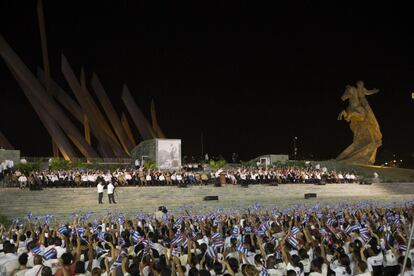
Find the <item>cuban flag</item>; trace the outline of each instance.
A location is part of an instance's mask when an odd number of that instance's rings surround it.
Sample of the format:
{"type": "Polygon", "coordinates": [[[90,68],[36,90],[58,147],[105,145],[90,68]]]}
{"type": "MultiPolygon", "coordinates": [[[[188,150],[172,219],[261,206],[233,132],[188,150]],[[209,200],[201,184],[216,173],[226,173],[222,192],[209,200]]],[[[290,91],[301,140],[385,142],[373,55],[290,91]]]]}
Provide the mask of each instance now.
{"type": "Polygon", "coordinates": [[[299,244],[298,240],[293,236],[291,234],[287,239],[287,240],[289,243],[290,244],[295,248],[297,248],[297,247],[299,244]]]}
{"type": "Polygon", "coordinates": [[[31,252],[34,254],[38,255],[41,254],[41,250],[40,246],[35,246],[37,247],[32,248],[31,252]]]}
{"type": "Polygon", "coordinates": [[[138,243],[143,240],[143,238],[138,231],[134,231],[132,235],[132,239],[134,243],[138,243]]]}
{"type": "Polygon", "coordinates": [[[224,247],[224,241],[222,240],[217,240],[213,242],[213,246],[215,250],[216,249],[224,247]]]}
{"type": "Polygon", "coordinates": [[[209,257],[213,259],[217,258],[216,257],[216,254],[213,248],[213,247],[210,246],[208,247],[206,252],[209,257]]]}
{"type": "Polygon", "coordinates": [[[370,238],[368,229],[366,228],[361,228],[360,231],[360,236],[363,241],[364,242],[366,243],[369,239],[370,238]]]}
{"type": "Polygon", "coordinates": [[[398,249],[402,252],[406,252],[407,250],[407,245],[398,245],[398,249]]]}
{"type": "Polygon", "coordinates": [[[85,232],[85,228],[81,227],[77,227],[76,230],[77,233],[81,238],[85,232]]]}
{"type": "Polygon", "coordinates": [[[248,225],[244,228],[245,232],[244,230],[245,234],[249,234],[252,233],[252,229],[251,226],[248,225]]]}
{"type": "Polygon", "coordinates": [[[331,218],[328,218],[326,224],[330,226],[332,226],[335,222],[335,220],[331,218]]]}
{"type": "Polygon", "coordinates": [[[240,243],[237,248],[237,251],[246,255],[248,253],[248,249],[244,247],[245,246],[241,243],[240,243]]]}
{"type": "Polygon", "coordinates": [[[211,237],[212,240],[221,239],[222,239],[222,237],[220,233],[214,233],[211,237]]]}
{"type": "Polygon", "coordinates": [[[263,267],[260,273],[260,276],[269,276],[269,274],[266,268],[264,267],[263,267]]]}
{"type": "Polygon", "coordinates": [[[55,248],[52,248],[50,249],[44,253],[43,257],[45,260],[56,259],[57,257],[57,252],[55,248]]]}
{"type": "Polygon", "coordinates": [[[344,231],[346,234],[350,234],[352,231],[352,227],[353,226],[349,225],[345,228],[345,231],[344,231]]]}
{"type": "Polygon", "coordinates": [[[171,245],[175,246],[179,244],[183,239],[184,238],[180,235],[176,235],[171,242],[171,245]]]}
{"type": "Polygon", "coordinates": [[[300,232],[300,229],[298,228],[299,227],[293,226],[291,230],[291,234],[294,236],[300,232]]]}
{"type": "Polygon", "coordinates": [[[59,227],[57,231],[59,231],[57,232],[63,235],[68,233],[68,229],[66,225],[63,225],[59,227]]]}
{"type": "Polygon", "coordinates": [[[352,226],[352,231],[355,231],[360,229],[361,227],[362,226],[358,223],[352,226]]]}
{"type": "Polygon", "coordinates": [[[234,226],[232,231],[232,235],[234,238],[238,238],[240,234],[240,230],[239,227],[235,226],[234,226]]]}

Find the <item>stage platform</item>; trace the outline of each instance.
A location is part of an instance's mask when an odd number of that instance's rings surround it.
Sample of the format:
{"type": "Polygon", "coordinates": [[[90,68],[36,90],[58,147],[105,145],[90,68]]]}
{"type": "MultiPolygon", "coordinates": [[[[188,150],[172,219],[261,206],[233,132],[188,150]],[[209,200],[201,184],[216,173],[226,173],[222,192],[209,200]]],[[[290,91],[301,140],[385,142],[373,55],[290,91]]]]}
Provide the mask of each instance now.
{"type": "Polygon", "coordinates": [[[276,205],[282,207],[291,206],[298,203],[316,204],[318,202],[326,204],[331,204],[339,202],[353,202],[364,200],[390,202],[398,202],[414,200],[414,183],[382,183],[369,185],[349,184],[329,184],[320,186],[307,184],[284,184],[274,187],[262,185],[251,185],[247,188],[229,185],[221,187],[205,186],[201,187],[195,186],[186,188],[170,187],[117,187],[116,205],[109,205],[105,189],[104,205],[97,205],[97,193],[95,188],[53,188],[37,191],[20,190],[16,188],[0,188],[0,214],[6,215],[10,217],[24,217],[27,213],[31,212],[35,215],[53,214],[67,218],[74,212],[84,212],[91,211],[98,215],[105,214],[110,210],[117,210],[124,213],[133,214],[140,210],[146,212],[154,212],[158,206],[164,205],[169,210],[176,212],[182,205],[188,205],[197,210],[209,210],[219,208],[245,208],[257,202],[269,207],[276,205]],[[219,201],[203,201],[203,196],[219,195],[219,201]],[[304,193],[317,193],[317,199],[304,199],[304,193]]]}

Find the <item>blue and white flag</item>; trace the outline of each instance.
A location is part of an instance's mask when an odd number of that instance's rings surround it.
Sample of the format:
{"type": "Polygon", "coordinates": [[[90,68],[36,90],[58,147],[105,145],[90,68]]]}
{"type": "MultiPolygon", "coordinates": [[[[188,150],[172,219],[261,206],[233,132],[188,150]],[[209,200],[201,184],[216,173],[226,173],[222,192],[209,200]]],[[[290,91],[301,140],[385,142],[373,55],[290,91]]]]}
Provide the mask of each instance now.
{"type": "Polygon", "coordinates": [[[208,247],[206,252],[209,257],[213,259],[217,258],[216,257],[216,254],[214,248],[210,246],[208,247]]]}
{"type": "Polygon", "coordinates": [[[41,254],[41,250],[40,246],[35,246],[37,247],[32,248],[31,252],[34,254],[38,255],[41,254]]]}
{"type": "Polygon", "coordinates": [[[57,257],[57,250],[54,248],[52,248],[50,249],[44,253],[43,257],[45,260],[56,259],[57,257]]]}
{"type": "Polygon", "coordinates": [[[300,230],[298,227],[294,226],[293,226],[291,230],[291,234],[295,236],[297,234],[301,231],[300,230]]]}
{"type": "Polygon", "coordinates": [[[240,243],[237,248],[237,251],[241,253],[246,254],[248,253],[248,249],[244,247],[245,246],[241,243],[240,243]]]}
{"type": "Polygon", "coordinates": [[[297,248],[299,244],[298,240],[293,236],[291,235],[289,236],[288,236],[287,240],[289,244],[290,244],[295,248],[297,248]]]}
{"type": "Polygon", "coordinates": [[[138,231],[134,231],[132,235],[132,239],[134,243],[138,243],[143,240],[143,238],[138,231]]]}
{"type": "Polygon", "coordinates": [[[63,225],[59,227],[57,231],[59,233],[63,235],[67,234],[69,232],[67,226],[65,225],[63,225]]]}
{"type": "Polygon", "coordinates": [[[240,234],[240,230],[238,226],[234,226],[232,231],[232,235],[234,238],[238,238],[240,234]]]}
{"type": "Polygon", "coordinates": [[[269,274],[266,268],[264,267],[262,267],[262,269],[260,273],[260,276],[269,276],[269,274]]]}

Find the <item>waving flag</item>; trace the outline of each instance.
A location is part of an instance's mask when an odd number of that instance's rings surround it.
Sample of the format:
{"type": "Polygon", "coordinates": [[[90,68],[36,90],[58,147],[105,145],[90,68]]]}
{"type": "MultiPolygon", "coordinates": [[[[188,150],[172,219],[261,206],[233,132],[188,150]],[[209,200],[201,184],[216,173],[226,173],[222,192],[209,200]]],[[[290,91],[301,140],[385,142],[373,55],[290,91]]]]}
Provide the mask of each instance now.
{"type": "Polygon", "coordinates": [[[260,273],[260,276],[269,276],[269,274],[266,268],[264,267],[262,267],[262,269],[260,273]]]}
{"type": "Polygon", "coordinates": [[[238,226],[234,226],[232,231],[232,235],[234,238],[238,238],[240,234],[240,230],[238,226]]]}
{"type": "Polygon", "coordinates": [[[297,248],[299,244],[298,240],[293,236],[291,235],[289,236],[288,236],[287,240],[289,244],[290,244],[295,248],[297,248]]]}
{"type": "Polygon", "coordinates": [[[44,253],[43,257],[45,260],[56,259],[57,257],[57,250],[54,248],[52,248],[50,249],[44,253]]]}
{"type": "Polygon", "coordinates": [[[180,235],[176,235],[171,242],[171,245],[176,246],[183,240],[183,237],[180,235]]]}
{"type": "Polygon", "coordinates": [[[300,229],[298,228],[299,227],[293,226],[291,230],[291,234],[294,236],[300,232],[300,229]]]}
{"type": "Polygon", "coordinates": [[[59,227],[57,231],[59,233],[63,235],[67,234],[69,232],[67,226],[65,225],[63,225],[59,227]]]}
{"type": "Polygon", "coordinates": [[[237,251],[241,253],[246,254],[248,253],[248,249],[244,247],[245,246],[241,243],[240,243],[237,248],[237,251]]]}
{"type": "Polygon", "coordinates": [[[216,257],[216,254],[213,248],[213,247],[210,246],[208,247],[206,252],[209,257],[213,259],[217,258],[216,257]]]}
{"type": "Polygon", "coordinates": [[[34,254],[38,255],[41,254],[41,250],[40,246],[35,246],[37,247],[32,248],[31,252],[34,254]]]}
{"type": "Polygon", "coordinates": [[[132,235],[132,239],[134,243],[138,243],[143,240],[143,238],[138,231],[134,231],[132,235]]]}

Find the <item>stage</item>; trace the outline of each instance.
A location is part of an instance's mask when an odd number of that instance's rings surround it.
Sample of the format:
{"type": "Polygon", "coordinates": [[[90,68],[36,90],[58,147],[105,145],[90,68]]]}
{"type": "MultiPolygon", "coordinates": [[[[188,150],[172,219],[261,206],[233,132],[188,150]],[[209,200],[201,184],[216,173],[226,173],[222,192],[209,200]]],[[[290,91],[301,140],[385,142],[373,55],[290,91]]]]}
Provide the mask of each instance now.
{"type": "Polygon", "coordinates": [[[158,206],[165,205],[169,211],[177,212],[179,208],[184,205],[190,206],[196,210],[210,210],[218,208],[245,208],[257,202],[269,207],[276,205],[282,207],[291,206],[298,203],[314,204],[318,202],[326,204],[332,204],[338,202],[352,202],[363,200],[390,202],[400,202],[414,199],[414,183],[383,183],[370,185],[348,184],[329,184],[325,185],[297,184],[284,184],[277,186],[251,185],[247,188],[239,186],[227,185],[222,187],[204,186],[195,186],[186,188],[170,187],[120,187],[116,189],[116,199],[119,204],[109,205],[105,189],[104,205],[97,205],[97,188],[52,188],[39,191],[20,190],[16,188],[0,188],[1,195],[0,200],[0,213],[11,217],[24,216],[31,212],[35,215],[55,214],[61,217],[67,217],[74,212],[84,212],[91,211],[97,214],[105,214],[110,210],[116,210],[129,214],[134,214],[139,210],[146,212],[154,212],[158,206]],[[212,196],[219,195],[219,201],[203,201],[204,196],[212,196]],[[304,193],[317,193],[317,199],[304,199],[304,193]]]}

